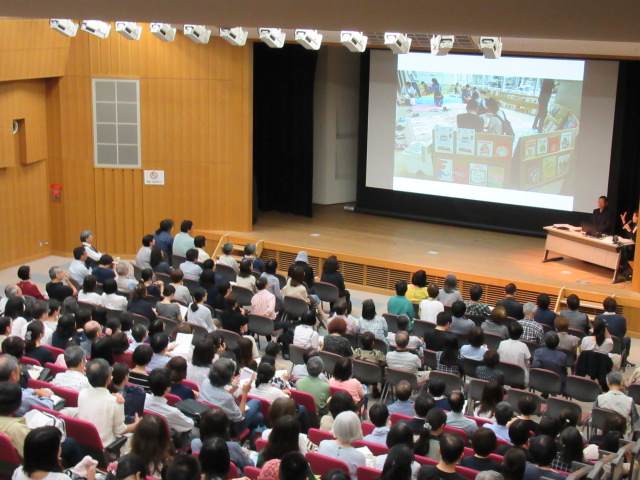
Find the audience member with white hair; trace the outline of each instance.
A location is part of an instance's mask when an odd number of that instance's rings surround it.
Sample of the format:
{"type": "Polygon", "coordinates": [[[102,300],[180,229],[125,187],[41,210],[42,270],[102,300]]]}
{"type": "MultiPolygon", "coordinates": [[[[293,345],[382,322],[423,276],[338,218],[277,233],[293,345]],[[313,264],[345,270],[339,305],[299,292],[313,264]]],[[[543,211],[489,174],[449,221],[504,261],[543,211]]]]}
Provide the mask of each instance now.
{"type": "Polygon", "coordinates": [[[332,432],[336,438],[333,440],[323,440],[320,444],[318,450],[319,454],[340,460],[347,464],[352,480],[357,478],[356,472],[358,467],[363,467],[366,463],[364,454],[353,447],[353,443],[358,440],[362,439],[362,431],[360,419],[354,412],[348,411],[338,414],[334,421],[332,432]]]}
{"type": "Polygon", "coordinates": [[[541,345],[544,332],[543,326],[534,320],[534,319],[537,308],[533,302],[528,302],[523,305],[523,310],[524,318],[518,322],[523,326],[523,333],[520,340],[523,340],[533,342],[541,345]]]}

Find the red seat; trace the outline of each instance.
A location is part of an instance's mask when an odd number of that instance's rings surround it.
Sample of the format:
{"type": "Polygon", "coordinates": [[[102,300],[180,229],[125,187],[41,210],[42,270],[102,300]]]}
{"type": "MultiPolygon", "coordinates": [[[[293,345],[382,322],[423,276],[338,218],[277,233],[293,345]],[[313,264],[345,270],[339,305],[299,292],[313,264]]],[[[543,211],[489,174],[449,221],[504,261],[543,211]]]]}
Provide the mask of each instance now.
{"type": "Polygon", "coordinates": [[[47,368],[50,370],[52,377],[54,377],[59,373],[61,373],[67,371],[67,368],[62,366],[57,365],[52,363],[45,363],[45,368],[47,368]]]}
{"type": "Polygon", "coordinates": [[[230,462],[227,477],[229,479],[234,479],[239,478],[239,473],[236,465],[232,462],[230,462]]]}
{"type": "Polygon", "coordinates": [[[449,426],[445,425],[444,428],[443,432],[453,434],[463,439],[465,445],[469,445],[469,440],[466,432],[462,429],[449,426]]]}
{"type": "Polygon", "coordinates": [[[414,460],[421,465],[425,465],[434,466],[438,464],[438,461],[432,459],[427,457],[416,455],[414,455],[414,460]]]}
{"type": "Polygon", "coordinates": [[[362,440],[359,440],[354,443],[354,447],[358,448],[366,446],[371,452],[374,456],[378,456],[387,454],[389,449],[386,445],[382,445],[362,440]]]}
{"type": "Polygon", "coordinates": [[[48,345],[41,345],[48,350],[57,358],[59,355],[64,354],[64,350],[59,348],[48,345]]]}
{"type": "Polygon", "coordinates": [[[135,364],[132,359],[132,352],[124,352],[120,354],[114,354],[114,363],[123,363],[127,364],[130,368],[134,368],[135,364]]]}
{"type": "Polygon", "coordinates": [[[367,467],[357,467],[357,480],[377,480],[382,472],[379,470],[367,467]]]}
{"type": "Polygon", "coordinates": [[[33,379],[28,379],[27,387],[35,389],[47,388],[53,391],[53,393],[65,400],[65,407],[78,407],[78,400],[79,392],[72,390],[52,385],[51,383],[33,379]]]}
{"type": "Polygon", "coordinates": [[[181,401],[183,400],[178,396],[170,393],[167,393],[166,396],[167,402],[169,406],[172,406],[181,401]]]}
{"type": "MultiPolygon", "coordinates": [[[[495,454],[490,454],[489,457],[492,460],[502,465],[503,460],[503,456],[495,454]]],[[[469,447],[465,447],[464,450],[464,458],[475,455],[475,453],[473,449],[469,447]]]]}
{"type": "Polygon", "coordinates": [[[256,445],[256,451],[260,452],[267,444],[268,442],[269,441],[262,438],[260,438],[255,441],[256,445]]]}
{"type": "Polygon", "coordinates": [[[199,386],[194,382],[184,379],[181,383],[185,386],[189,388],[194,391],[199,392],[199,386]]]}
{"type": "Polygon", "coordinates": [[[21,463],[18,453],[9,438],[0,432],[0,478],[6,480],[11,479],[14,471],[21,463]]]}
{"type": "Polygon", "coordinates": [[[412,417],[405,415],[397,413],[392,413],[390,417],[392,426],[399,422],[397,421],[404,420],[410,420],[413,418],[412,417]]]}
{"type": "Polygon", "coordinates": [[[19,362],[24,365],[29,365],[42,366],[38,360],[26,356],[22,356],[19,362]]]}
{"type": "Polygon", "coordinates": [[[471,419],[475,421],[479,428],[485,427],[484,426],[485,424],[492,423],[490,420],[483,418],[465,415],[466,417],[471,419]]]}
{"type": "Polygon", "coordinates": [[[308,393],[293,389],[291,389],[291,398],[297,403],[304,406],[307,411],[310,415],[317,415],[317,408],[314,397],[308,393]]]}
{"type": "Polygon", "coordinates": [[[351,394],[347,389],[340,387],[334,386],[330,386],[330,395],[333,396],[336,392],[341,391],[351,394]]]}
{"type": "Polygon", "coordinates": [[[316,445],[319,445],[321,441],[326,440],[331,440],[335,438],[332,433],[322,430],[312,428],[309,429],[307,434],[310,441],[316,445]]]}
{"type": "Polygon", "coordinates": [[[261,472],[261,469],[254,467],[248,466],[243,469],[243,471],[244,475],[251,480],[257,480],[261,472]]]}
{"type": "Polygon", "coordinates": [[[468,468],[460,466],[456,466],[456,473],[457,473],[464,478],[468,480],[475,480],[476,476],[479,472],[475,470],[468,468]]]}
{"type": "Polygon", "coordinates": [[[269,409],[271,405],[271,402],[261,398],[250,395],[248,395],[247,398],[248,400],[255,399],[259,400],[261,403],[261,412],[264,418],[264,419],[266,425],[270,425],[269,420],[269,409]]]}
{"type": "Polygon", "coordinates": [[[305,456],[313,472],[317,476],[322,476],[328,472],[335,469],[341,470],[350,475],[349,468],[345,462],[327,456],[312,452],[308,452],[305,456]]]}
{"type": "Polygon", "coordinates": [[[60,414],[57,415],[65,421],[67,436],[76,440],[80,446],[83,455],[89,455],[98,461],[98,465],[104,468],[107,464],[107,459],[104,452],[104,448],[99,434],[95,425],[90,422],[60,414]]]}
{"type": "Polygon", "coordinates": [[[361,426],[362,428],[363,436],[365,436],[371,434],[375,428],[375,425],[371,424],[373,423],[366,422],[362,422],[361,426]]]}
{"type": "Polygon", "coordinates": [[[499,438],[497,438],[497,448],[504,445],[511,446],[512,446],[512,444],[503,440],[499,438]]]}

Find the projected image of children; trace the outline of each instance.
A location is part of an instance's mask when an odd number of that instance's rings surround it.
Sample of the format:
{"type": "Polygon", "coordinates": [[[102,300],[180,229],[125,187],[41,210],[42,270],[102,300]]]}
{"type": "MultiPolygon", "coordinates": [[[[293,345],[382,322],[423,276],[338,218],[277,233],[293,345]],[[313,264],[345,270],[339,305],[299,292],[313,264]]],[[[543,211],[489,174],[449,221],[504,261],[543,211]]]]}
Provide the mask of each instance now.
{"type": "Polygon", "coordinates": [[[563,194],[573,179],[576,167],[574,153],[579,131],[583,81],[581,69],[542,69],[542,59],[501,59],[492,62],[475,56],[452,55],[436,58],[426,55],[418,60],[398,59],[396,109],[394,176],[454,183],[464,185],[563,194]]]}

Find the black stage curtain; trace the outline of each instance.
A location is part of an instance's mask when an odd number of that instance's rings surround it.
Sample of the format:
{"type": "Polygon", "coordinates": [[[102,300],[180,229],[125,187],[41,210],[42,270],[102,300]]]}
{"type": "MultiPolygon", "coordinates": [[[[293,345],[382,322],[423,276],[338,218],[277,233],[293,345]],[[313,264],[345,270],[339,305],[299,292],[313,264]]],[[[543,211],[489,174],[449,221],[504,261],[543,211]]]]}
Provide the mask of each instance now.
{"type": "MultiPolygon", "coordinates": [[[[617,192],[617,203],[614,207],[618,213],[628,211],[628,220],[630,220],[631,212],[638,209],[640,194],[640,92],[638,86],[638,79],[640,79],[640,61],[620,61],[616,108],[612,146],[612,156],[609,186],[610,195],[614,197],[617,192]]],[[[619,228],[620,223],[617,217],[616,224],[619,228]]]]}
{"type": "Polygon", "coordinates": [[[317,52],[309,51],[298,45],[286,45],[281,49],[273,49],[262,43],[255,42],[254,47],[253,151],[254,161],[254,173],[259,209],[265,211],[270,210],[307,216],[312,216],[313,134],[313,97],[317,52]]]}

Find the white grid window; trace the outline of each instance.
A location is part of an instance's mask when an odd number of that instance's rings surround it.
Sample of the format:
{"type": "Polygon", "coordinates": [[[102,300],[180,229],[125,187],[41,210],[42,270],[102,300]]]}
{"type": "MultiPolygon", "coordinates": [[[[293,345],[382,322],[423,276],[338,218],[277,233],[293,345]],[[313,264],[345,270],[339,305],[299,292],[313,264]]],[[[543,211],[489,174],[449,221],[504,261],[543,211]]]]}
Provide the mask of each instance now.
{"type": "Polygon", "coordinates": [[[121,168],[141,168],[140,141],[139,80],[107,79],[93,79],[92,89],[93,99],[94,129],[94,163],[96,167],[121,168]]]}

